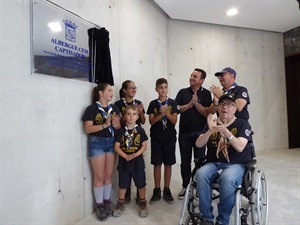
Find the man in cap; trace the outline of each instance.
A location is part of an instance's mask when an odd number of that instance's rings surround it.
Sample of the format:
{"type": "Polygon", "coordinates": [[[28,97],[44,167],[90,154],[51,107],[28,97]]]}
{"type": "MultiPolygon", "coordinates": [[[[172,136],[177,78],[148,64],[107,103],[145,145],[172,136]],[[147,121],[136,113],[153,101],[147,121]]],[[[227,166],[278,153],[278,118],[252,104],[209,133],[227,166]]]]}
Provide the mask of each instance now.
{"type": "Polygon", "coordinates": [[[224,94],[228,94],[234,96],[235,100],[236,108],[236,117],[241,118],[245,120],[249,120],[248,104],[250,104],[250,100],[249,96],[248,91],[245,87],[237,85],[235,81],[237,75],[235,70],[229,67],[227,67],[220,71],[215,73],[215,75],[219,80],[223,88],[222,90],[218,87],[214,85],[213,85],[209,88],[210,90],[216,98],[220,98],[220,96],[224,94]]]}
{"type": "Polygon", "coordinates": [[[249,123],[243,119],[235,117],[235,113],[237,109],[236,100],[231,94],[225,94],[219,97],[218,112],[218,118],[215,118],[212,114],[208,115],[206,124],[196,141],[196,146],[200,148],[205,145],[207,145],[207,162],[197,170],[195,177],[197,184],[197,191],[199,198],[199,209],[203,219],[200,223],[200,225],[213,225],[214,215],[213,216],[212,197],[212,183],[217,181],[219,184],[219,194],[218,213],[216,225],[229,225],[230,215],[235,204],[235,193],[237,188],[241,185],[245,169],[245,164],[252,159],[252,135],[249,123]]]}

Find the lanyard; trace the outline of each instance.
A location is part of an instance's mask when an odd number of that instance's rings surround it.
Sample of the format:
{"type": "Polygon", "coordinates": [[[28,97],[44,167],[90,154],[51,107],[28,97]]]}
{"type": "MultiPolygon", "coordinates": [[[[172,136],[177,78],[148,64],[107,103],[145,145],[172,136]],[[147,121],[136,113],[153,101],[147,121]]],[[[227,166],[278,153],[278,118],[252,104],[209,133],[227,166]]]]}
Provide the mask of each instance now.
{"type": "Polygon", "coordinates": [[[225,90],[223,94],[231,94],[232,89],[234,89],[237,85],[237,83],[234,83],[226,92],[225,90]]]}
{"type": "MultiPolygon", "coordinates": [[[[164,115],[162,118],[163,129],[164,131],[167,127],[167,117],[164,115]]],[[[162,103],[158,98],[157,101],[159,105],[159,107],[162,107],[163,105],[162,103]]],[[[166,105],[168,104],[168,96],[167,98],[164,105],[166,105]]]]}
{"type": "MultiPolygon", "coordinates": [[[[113,110],[111,105],[109,103],[108,108],[108,112],[105,111],[99,101],[96,101],[96,104],[98,108],[101,112],[103,117],[106,119],[107,119],[107,118],[112,111],[113,110]]],[[[110,134],[111,132],[112,136],[114,136],[114,132],[112,126],[110,126],[108,127],[110,134]]]]}
{"type": "Polygon", "coordinates": [[[127,125],[126,127],[125,125],[125,131],[126,129],[125,133],[125,137],[126,141],[125,141],[127,149],[128,149],[130,148],[133,141],[134,135],[135,132],[136,134],[136,127],[139,125],[135,124],[133,129],[131,133],[132,134],[129,134],[128,129],[127,125]]]}

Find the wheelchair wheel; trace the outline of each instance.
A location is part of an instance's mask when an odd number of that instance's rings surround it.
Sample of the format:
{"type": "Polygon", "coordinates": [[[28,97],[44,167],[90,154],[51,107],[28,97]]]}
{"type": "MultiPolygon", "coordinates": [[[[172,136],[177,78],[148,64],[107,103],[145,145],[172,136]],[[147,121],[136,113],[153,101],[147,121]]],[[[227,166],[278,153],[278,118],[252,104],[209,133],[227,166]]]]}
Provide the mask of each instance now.
{"type": "Polygon", "coordinates": [[[266,180],[264,172],[263,172],[257,168],[256,168],[253,175],[252,184],[252,188],[254,188],[254,190],[251,196],[251,200],[252,204],[251,206],[252,222],[253,225],[266,225],[267,221],[268,213],[268,202],[267,187],[266,180]]]}
{"type": "Polygon", "coordinates": [[[190,215],[186,218],[184,225],[200,225],[201,219],[200,215],[193,215],[193,219],[190,215]],[[194,222],[193,220],[194,218],[194,222]]]}
{"type": "Polygon", "coordinates": [[[243,224],[241,223],[242,203],[242,194],[240,189],[238,189],[236,193],[235,204],[235,220],[234,225],[239,225],[243,224]]]}

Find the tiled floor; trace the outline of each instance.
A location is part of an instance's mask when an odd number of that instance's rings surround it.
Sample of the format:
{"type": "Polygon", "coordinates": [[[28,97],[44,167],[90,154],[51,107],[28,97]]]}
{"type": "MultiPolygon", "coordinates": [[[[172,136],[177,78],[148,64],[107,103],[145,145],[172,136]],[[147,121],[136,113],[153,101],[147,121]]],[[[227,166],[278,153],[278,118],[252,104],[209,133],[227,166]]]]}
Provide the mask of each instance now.
{"type": "MultiPolygon", "coordinates": [[[[300,149],[286,149],[282,150],[277,150],[261,152],[257,152],[258,166],[265,172],[267,180],[269,200],[269,210],[268,225],[300,225],[300,149]]],[[[173,169],[172,183],[171,188],[175,201],[175,205],[169,205],[163,200],[162,200],[154,205],[148,205],[149,215],[148,217],[143,219],[138,217],[138,207],[132,200],[132,204],[126,205],[126,209],[121,217],[117,218],[110,217],[104,222],[97,221],[94,214],[89,216],[75,225],[94,225],[99,224],[122,225],[136,224],[145,225],[171,225],[179,224],[180,214],[182,206],[182,201],[177,199],[177,195],[181,188],[181,182],[179,170],[179,164],[176,164],[173,169]]],[[[153,185],[153,179],[150,179],[147,184],[148,199],[151,197],[153,185]]],[[[132,196],[136,195],[133,188],[132,196]]],[[[231,225],[233,225],[233,220],[231,220],[231,225]]]]}

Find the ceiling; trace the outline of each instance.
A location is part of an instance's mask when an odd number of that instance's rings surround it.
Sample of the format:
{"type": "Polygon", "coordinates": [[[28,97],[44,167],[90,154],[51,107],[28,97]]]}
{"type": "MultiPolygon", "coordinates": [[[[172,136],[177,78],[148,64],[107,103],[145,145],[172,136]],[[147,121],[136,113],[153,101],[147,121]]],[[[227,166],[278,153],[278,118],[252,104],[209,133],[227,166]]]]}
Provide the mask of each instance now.
{"type": "Polygon", "coordinates": [[[164,11],[173,19],[206,23],[231,26],[247,28],[279,32],[285,32],[297,27],[300,26],[300,12],[298,0],[234,0],[236,1],[228,0],[154,0],[160,7],[164,11]],[[227,17],[226,11],[233,7],[238,9],[238,14],[232,17],[227,17]]]}

